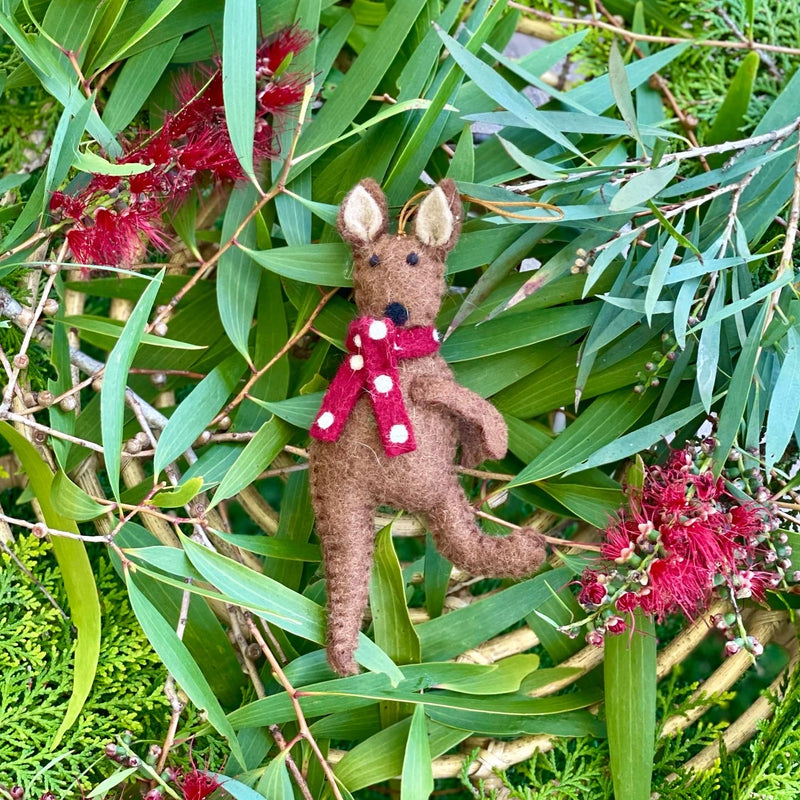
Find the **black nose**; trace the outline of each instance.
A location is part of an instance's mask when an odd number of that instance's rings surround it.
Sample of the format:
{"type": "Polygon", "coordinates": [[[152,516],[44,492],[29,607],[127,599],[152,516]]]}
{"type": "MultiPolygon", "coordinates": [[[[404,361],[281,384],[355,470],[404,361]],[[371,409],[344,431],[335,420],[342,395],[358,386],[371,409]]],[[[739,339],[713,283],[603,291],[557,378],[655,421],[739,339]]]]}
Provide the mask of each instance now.
{"type": "Polygon", "coordinates": [[[397,302],[393,302],[386,306],[384,314],[388,318],[397,326],[402,326],[409,320],[409,313],[405,306],[397,302]]]}

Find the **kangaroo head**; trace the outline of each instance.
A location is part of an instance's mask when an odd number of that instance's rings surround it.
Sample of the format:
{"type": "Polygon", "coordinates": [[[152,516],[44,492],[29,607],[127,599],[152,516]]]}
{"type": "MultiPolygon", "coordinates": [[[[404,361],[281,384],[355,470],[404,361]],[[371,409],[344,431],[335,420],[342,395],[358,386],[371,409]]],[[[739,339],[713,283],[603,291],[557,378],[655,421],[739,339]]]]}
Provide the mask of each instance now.
{"type": "Polygon", "coordinates": [[[454,182],[448,179],[443,180],[422,200],[417,211],[413,233],[404,235],[388,234],[388,214],[385,196],[374,179],[365,179],[350,191],[341,205],[338,220],[338,228],[342,238],[352,246],[354,257],[354,281],[356,306],[361,315],[377,318],[387,317],[399,326],[429,326],[434,324],[445,289],[445,256],[456,244],[461,225],[462,207],[454,182]]]}

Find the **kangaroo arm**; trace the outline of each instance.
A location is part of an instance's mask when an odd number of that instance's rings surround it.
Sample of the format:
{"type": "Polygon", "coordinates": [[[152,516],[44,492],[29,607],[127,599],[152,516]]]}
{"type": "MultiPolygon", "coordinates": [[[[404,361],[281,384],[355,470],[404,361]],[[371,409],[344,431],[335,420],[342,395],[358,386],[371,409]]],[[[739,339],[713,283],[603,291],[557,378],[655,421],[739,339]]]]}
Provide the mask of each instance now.
{"type": "Polygon", "coordinates": [[[501,414],[487,401],[475,393],[446,377],[420,377],[412,381],[410,391],[411,399],[417,404],[435,406],[456,416],[459,422],[462,451],[462,465],[472,467],[487,459],[500,459],[506,454],[508,437],[506,424],[501,414]]]}

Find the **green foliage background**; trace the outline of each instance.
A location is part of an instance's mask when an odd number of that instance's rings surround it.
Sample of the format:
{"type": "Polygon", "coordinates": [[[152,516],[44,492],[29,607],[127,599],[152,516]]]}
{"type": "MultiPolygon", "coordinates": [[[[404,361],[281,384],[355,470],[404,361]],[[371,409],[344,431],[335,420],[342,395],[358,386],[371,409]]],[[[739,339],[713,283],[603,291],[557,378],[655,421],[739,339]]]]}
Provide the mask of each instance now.
{"type": "MultiPolygon", "coordinates": [[[[280,0],[276,2],[7,0],[1,4],[4,191],[11,192],[0,214],[0,307],[15,320],[18,300],[31,304],[43,284],[41,243],[53,258],[64,232],[47,212],[47,165],[23,181],[24,134],[36,130],[50,146],[49,163],[71,166],[62,188],[69,192],[86,179],[67,140],[114,159],[120,147],[105,110],[137,127],[157,128],[175,104],[173,85],[180,72],[236,48],[243,19],[267,32],[292,22],[320,34],[297,60],[321,89],[293,151],[293,121],[285,124],[278,158],[254,175],[269,203],[247,182],[203,190],[166,215],[174,237],[168,259],[154,254],[135,272],[81,274],[79,265],[64,264],[52,286],[59,313],[41,323],[22,390],[61,393],[73,385],[65,330],[76,331],[83,355],[110,364],[102,384],[86,385],[78,413],[54,406],[34,416],[57,432],[37,452],[4,434],[25,464],[50,527],[95,535],[115,524],[112,496],[138,511],[114,537],[133,565],[123,573],[138,629],[106,559],[89,546],[104,623],[99,659],[9,567],[3,570],[7,694],[17,721],[47,710],[40,738],[0,780],[65,791],[125,727],[134,731],[140,747],[162,734],[167,714],[160,692],[164,663],[206,722],[189,715],[185,731],[206,733],[204,758],[232,779],[226,787],[235,796],[291,797],[290,778],[267,726],[293,740],[297,723],[284,689],[257,658],[258,680],[247,681],[227,629],[235,606],[268,623],[292,685],[312,694],[302,702],[322,750],[342,748],[335,772],[346,793],[400,776],[406,797],[426,797],[431,777],[412,765],[458,748],[471,735],[504,738],[541,734],[564,738],[511,776],[517,797],[578,797],[589,781],[601,796],[650,797],[649,765],[626,778],[609,772],[604,720],[645,733],[613,744],[619,754],[647,752],[657,728],[634,701],[609,704],[600,718],[587,711],[604,697],[597,671],[579,675],[560,665],[583,646],[554,630],[580,613],[568,585],[586,562],[566,555],[524,583],[477,583],[468,604],[441,616],[449,572],[412,519],[383,515],[372,592],[384,600],[358,651],[365,673],[338,680],[324,661],[324,585],[302,453],[320,397],[340,360],[346,326],[353,315],[348,258],[332,224],[343,193],[364,176],[382,181],[394,212],[429,179],[454,178],[463,194],[501,204],[525,195],[563,210],[550,220],[507,220],[474,203],[448,267],[452,284],[438,326],[452,332],[441,349],[462,383],[496,404],[509,422],[510,454],[485,469],[514,478],[489,487],[492,513],[516,524],[531,519],[562,534],[602,526],[621,502],[621,472],[631,456],[665,457],[667,434],[680,446],[711,413],[719,443],[713,467],[738,492],[753,491],[752,471],[766,462],[767,480],[788,479],[800,408],[798,302],[791,245],[800,90],[793,56],[775,56],[780,81],[749,61],[742,52],[650,44],[639,53],[609,48],[610,36],[575,31],[514,62],[501,56],[522,15],[502,2],[280,0]],[[97,663],[93,692],[55,760],[47,749],[71,689],[67,663],[56,664],[22,606],[34,604],[60,650],[97,663]],[[681,104],[697,116],[700,143],[725,130],[705,172],[649,82],[655,72],[666,76],[681,104]],[[450,661],[509,629],[526,625],[538,635],[539,649],[483,666],[450,661]],[[140,423],[123,401],[126,384],[150,410],[158,443],[155,453],[128,462],[140,423]],[[541,80],[568,55],[580,64],[589,80],[561,91],[541,80]],[[213,422],[251,375],[291,341],[221,428],[213,422]],[[144,339],[144,324],[185,287],[162,342],[144,339]],[[99,93],[85,126],[72,112],[84,90],[74,65],[99,93]],[[167,474],[178,483],[177,496],[161,492],[146,508],[142,498],[167,474]],[[189,284],[198,262],[212,257],[223,248],[216,270],[189,284]],[[183,639],[175,633],[183,590],[192,593],[183,639]],[[520,91],[532,83],[550,96],[537,108],[520,91]],[[340,287],[301,337],[322,296],[319,288],[340,287]],[[61,432],[105,450],[101,467],[88,447],[58,439],[61,432]],[[498,133],[473,140],[474,121],[496,125],[498,133]],[[567,427],[556,436],[552,419],[564,409],[567,427]],[[165,523],[171,511],[202,523],[165,523]],[[763,134],[765,138],[733,147],[727,140],[763,134]],[[284,187],[277,176],[290,153],[284,187]]],[[[724,757],[719,770],[698,780],[681,775],[670,797],[776,791],[796,746],[794,677],[781,710],[756,738],[749,756],[724,757]]],[[[53,570],[41,543],[19,537],[16,550],[86,630],[97,624],[89,581],[75,591],[83,549],[74,546],[53,570]]],[[[648,3],[608,3],[634,29],[733,39],[709,6],[648,3]]],[[[725,6],[742,31],[790,45],[797,40],[789,3],[729,3],[725,6]]],[[[656,699],[655,673],[619,648],[605,660],[605,683],[656,699]]],[[[701,727],[656,752],[653,787],[718,733],[701,727]]],[[[228,123],[235,140],[248,137],[246,84],[232,76],[226,90],[228,123]]],[[[292,748],[316,798],[331,791],[305,743],[292,748]]],[[[661,687],[661,714],[685,701],[685,688],[661,687]]],[[[13,359],[21,334],[0,328],[0,347],[13,359]]],[[[465,487],[479,505],[485,487],[480,477],[464,476],[465,487]]],[[[78,671],[75,692],[92,677],[78,671]]]]}

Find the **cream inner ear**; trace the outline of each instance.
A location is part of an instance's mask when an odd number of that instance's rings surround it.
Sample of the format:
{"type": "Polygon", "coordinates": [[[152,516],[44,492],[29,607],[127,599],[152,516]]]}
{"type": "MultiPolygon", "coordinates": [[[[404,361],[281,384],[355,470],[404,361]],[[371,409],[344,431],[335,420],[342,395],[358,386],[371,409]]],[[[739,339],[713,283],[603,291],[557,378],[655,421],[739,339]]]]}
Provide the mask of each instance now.
{"type": "Polygon", "coordinates": [[[454,225],[454,218],[447,198],[443,190],[437,186],[427,195],[420,205],[417,215],[415,230],[416,236],[425,244],[431,246],[440,246],[446,244],[452,236],[454,225]]]}
{"type": "Polygon", "coordinates": [[[366,242],[371,241],[380,233],[383,223],[383,216],[379,205],[366,189],[359,185],[350,192],[345,201],[343,220],[346,230],[359,239],[366,242]]]}

